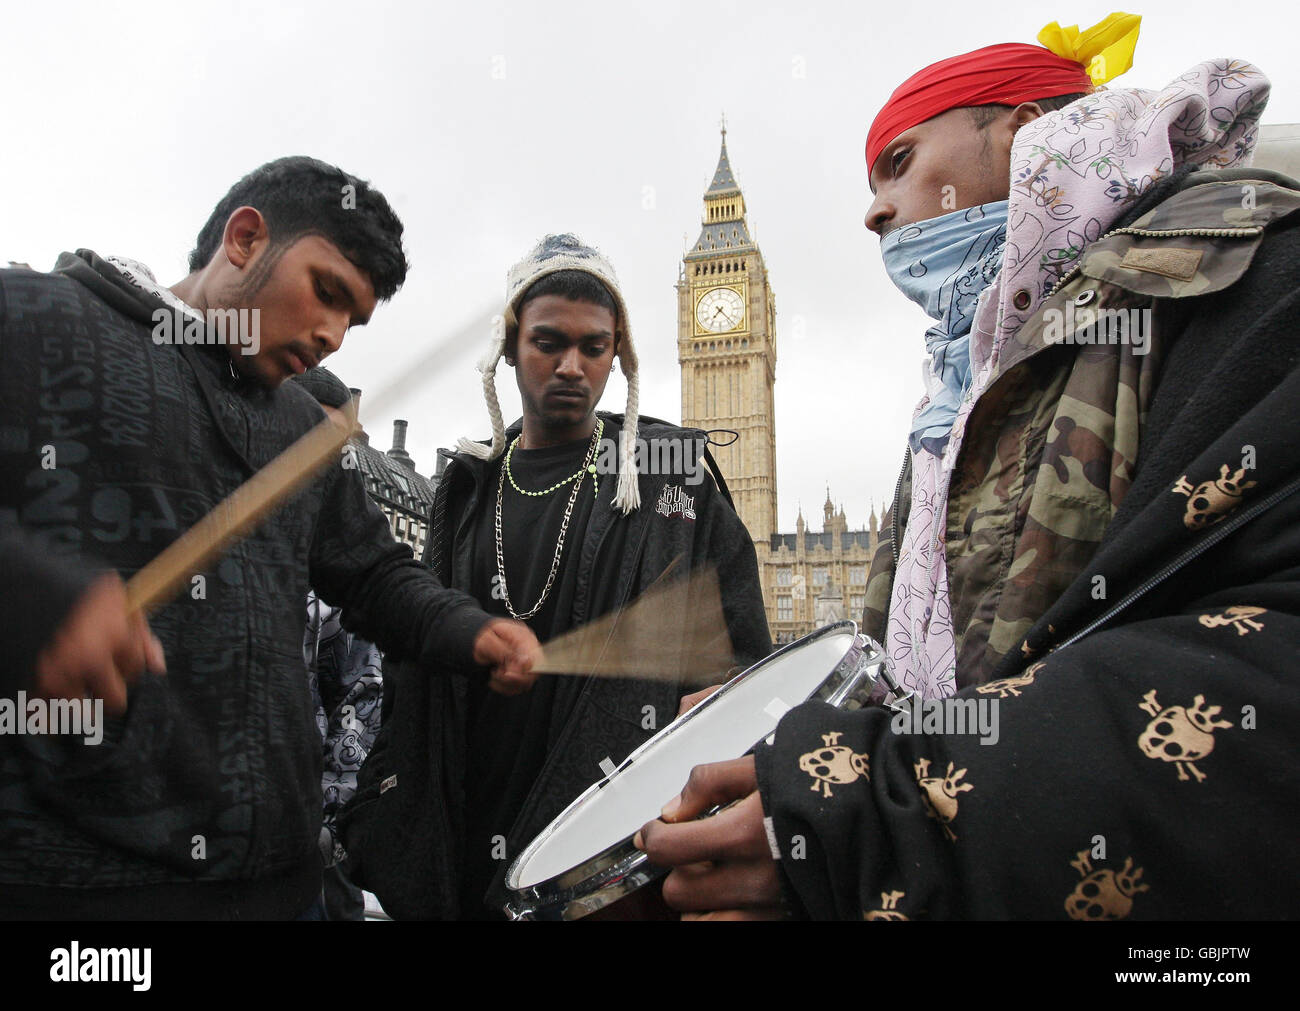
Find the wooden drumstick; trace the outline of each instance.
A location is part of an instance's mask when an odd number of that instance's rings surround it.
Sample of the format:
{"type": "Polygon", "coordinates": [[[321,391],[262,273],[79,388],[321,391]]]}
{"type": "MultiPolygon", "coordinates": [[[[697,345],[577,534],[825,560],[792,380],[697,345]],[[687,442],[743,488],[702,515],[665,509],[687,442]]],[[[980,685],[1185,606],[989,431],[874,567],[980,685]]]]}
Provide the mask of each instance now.
{"type": "MultiPolygon", "coordinates": [[[[332,457],[336,457],[357,423],[354,401],[341,409],[352,423],[344,426],[327,417],[224,499],[202,519],[136,573],[127,583],[128,608],[148,613],[166,603],[194,573],[202,569],[234,542],[254,528],[269,512],[310,481],[332,457]]],[[[380,402],[400,399],[429,368],[441,363],[458,347],[472,347],[490,325],[501,325],[490,310],[479,313],[449,336],[433,343],[420,357],[409,364],[376,395],[380,402]]]]}
{"type": "MultiPolygon", "coordinates": [[[[232,543],[254,528],[269,512],[310,481],[327,462],[337,458],[353,427],[327,417],[244,483],[134,575],[127,583],[128,608],[148,614],[169,600],[194,573],[203,569],[232,543]]],[[[350,402],[342,411],[355,423],[355,410],[350,402]]]]}

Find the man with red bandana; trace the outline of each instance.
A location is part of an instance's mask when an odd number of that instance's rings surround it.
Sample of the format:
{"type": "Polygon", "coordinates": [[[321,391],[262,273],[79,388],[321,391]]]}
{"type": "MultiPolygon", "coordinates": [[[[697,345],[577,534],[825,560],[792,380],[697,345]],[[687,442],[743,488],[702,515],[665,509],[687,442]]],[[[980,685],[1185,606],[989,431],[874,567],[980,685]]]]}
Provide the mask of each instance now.
{"type": "Polygon", "coordinates": [[[1300,254],[1300,185],[1248,165],[1269,83],[1251,64],[1227,59],[1199,63],[1160,92],[1096,88],[1130,65],[1138,18],[1115,14],[1086,33],[1049,25],[1037,46],[996,45],[926,67],[896,90],[868,132],[867,163],[874,200],[866,215],[894,284],[928,312],[926,394],[915,411],[888,539],[872,563],[864,630],[883,643],[899,681],[915,694],[909,711],[873,707],[846,714],[814,702],[793,709],[753,756],[696,769],[685,789],[639,837],[652,862],[674,866],[663,895],[686,915],[707,917],[1145,919],[1290,916],[1300,898],[1288,854],[1300,784],[1286,730],[1300,715],[1291,669],[1300,639],[1300,468],[1295,460],[1300,254]],[[729,811],[695,822],[708,808],[740,799],[729,811]]]}

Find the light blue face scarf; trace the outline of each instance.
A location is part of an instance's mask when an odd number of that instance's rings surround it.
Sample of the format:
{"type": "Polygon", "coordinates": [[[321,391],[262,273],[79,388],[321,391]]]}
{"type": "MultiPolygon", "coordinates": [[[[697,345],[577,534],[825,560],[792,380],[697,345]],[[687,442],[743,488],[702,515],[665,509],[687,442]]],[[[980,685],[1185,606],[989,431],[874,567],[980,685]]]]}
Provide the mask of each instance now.
{"type": "Polygon", "coordinates": [[[915,417],[909,439],[913,452],[925,449],[938,455],[944,451],[963,396],[970,383],[970,359],[969,336],[979,296],[993,280],[1001,266],[1006,236],[1008,200],[971,207],[897,228],[884,237],[880,247],[886,270],[897,287],[939,323],[925,331],[925,344],[931,356],[931,370],[940,382],[931,384],[930,403],[915,417]]]}

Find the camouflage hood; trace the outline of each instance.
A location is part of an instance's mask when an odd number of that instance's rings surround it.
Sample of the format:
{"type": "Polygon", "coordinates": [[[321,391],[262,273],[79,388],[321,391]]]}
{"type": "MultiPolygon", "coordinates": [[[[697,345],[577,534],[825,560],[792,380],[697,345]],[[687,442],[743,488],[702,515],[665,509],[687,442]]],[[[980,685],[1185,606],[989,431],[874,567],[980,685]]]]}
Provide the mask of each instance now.
{"type": "MultiPolygon", "coordinates": [[[[949,490],[955,465],[963,455],[967,423],[982,398],[1010,368],[1025,325],[1039,317],[1047,301],[1080,266],[1081,258],[1157,181],[1189,165],[1231,166],[1249,160],[1269,86],[1260,71],[1242,61],[1220,60],[1199,64],[1159,93],[1131,90],[1098,92],[1025,126],[1018,134],[1012,151],[1009,226],[1003,268],[980,303],[971,335],[972,391],[956,420],[943,458],[923,452],[913,456],[911,516],[900,547],[892,588],[886,641],[903,683],[926,696],[943,697],[956,691],[969,601],[965,593],[983,590],[983,580],[969,586],[952,565],[949,490]]],[[[1101,442],[1111,446],[1118,437],[1122,457],[1137,446],[1138,412],[1117,428],[1113,410],[1133,403],[1132,397],[1116,399],[1118,386],[1149,386],[1156,361],[1149,343],[1139,351],[1132,345],[1110,356],[1115,369],[1108,379],[1098,372],[1079,380],[1089,387],[1084,401],[1111,416],[1101,442]]],[[[1055,388],[1036,388],[1036,407],[1019,420],[1050,417],[1067,384],[1064,380],[1055,388]]],[[[1113,498],[1080,539],[1085,562],[1119,498],[1113,498]]],[[[985,517],[987,537],[1003,536],[999,522],[1023,522],[1023,517],[994,510],[1002,518],[985,517]]],[[[976,454],[987,453],[987,433],[972,427],[976,454]]],[[[1063,341],[1069,321],[1063,314],[1049,338],[1063,341]]],[[[1070,505],[1061,521],[1070,529],[1079,522],[1070,505]]],[[[1051,579],[1046,585],[1061,589],[1064,584],[1051,579]]]]}

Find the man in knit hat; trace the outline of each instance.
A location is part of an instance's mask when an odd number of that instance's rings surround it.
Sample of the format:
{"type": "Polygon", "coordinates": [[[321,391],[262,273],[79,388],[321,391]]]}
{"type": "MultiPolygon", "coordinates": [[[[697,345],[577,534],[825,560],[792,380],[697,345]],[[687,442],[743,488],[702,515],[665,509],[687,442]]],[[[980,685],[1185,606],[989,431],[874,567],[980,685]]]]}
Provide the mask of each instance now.
{"type": "Polygon", "coordinates": [[[753,757],[699,768],[684,792],[640,836],[652,862],[684,867],[665,881],[664,898],[686,912],[729,917],[1160,919],[1293,916],[1300,894],[1289,859],[1300,786],[1285,737],[1300,715],[1292,670],[1300,635],[1300,465],[1294,452],[1300,373],[1293,353],[1300,310],[1300,184],[1271,172],[1247,169],[1269,82],[1247,62],[1214,59],[1193,67],[1160,92],[1094,88],[1129,65],[1139,19],[1115,14],[1088,32],[1048,25],[1036,46],[992,46],[927,67],[896,90],[867,134],[867,166],[874,199],[866,217],[894,283],[928,312],[926,395],[914,413],[899,497],[869,576],[865,630],[881,641],[913,704],[899,714],[880,706],[843,714],[816,702],[793,709],[753,757]],[[743,796],[737,807],[698,823],[700,812],[743,796]]]}
{"type": "MultiPolygon", "coordinates": [[[[508,273],[505,314],[480,367],[493,435],[488,442],[461,441],[439,484],[425,559],[448,585],[469,592],[488,613],[524,620],[543,642],[632,601],[670,568],[681,578],[700,565],[717,568],[734,666],[747,667],[771,651],[753,544],[725,492],[703,470],[704,434],[638,416],[637,361],[627,308],[609,260],[571,235],[550,235],[508,273]],[[514,371],[523,406],[523,419],[506,428],[495,393],[495,371],[502,358],[514,371]],[[616,361],[621,361],[629,395],[623,416],[595,411],[616,361]]],[[[396,703],[362,777],[359,794],[399,769],[398,760],[373,755],[430,753],[420,772],[430,793],[375,792],[377,803],[343,827],[356,878],[396,916],[498,918],[506,897],[501,882],[509,863],[566,805],[675,716],[685,674],[725,675],[676,668],[685,615],[664,615],[663,681],[542,676],[527,693],[509,698],[487,691],[484,682],[450,678],[399,678],[396,703]],[[387,849],[399,833],[442,848],[413,858],[387,849]],[[440,812],[452,835],[410,828],[431,810],[440,812]],[[442,721],[432,728],[412,722],[432,710],[442,721]],[[445,692],[430,704],[426,692],[445,692]]]]}

